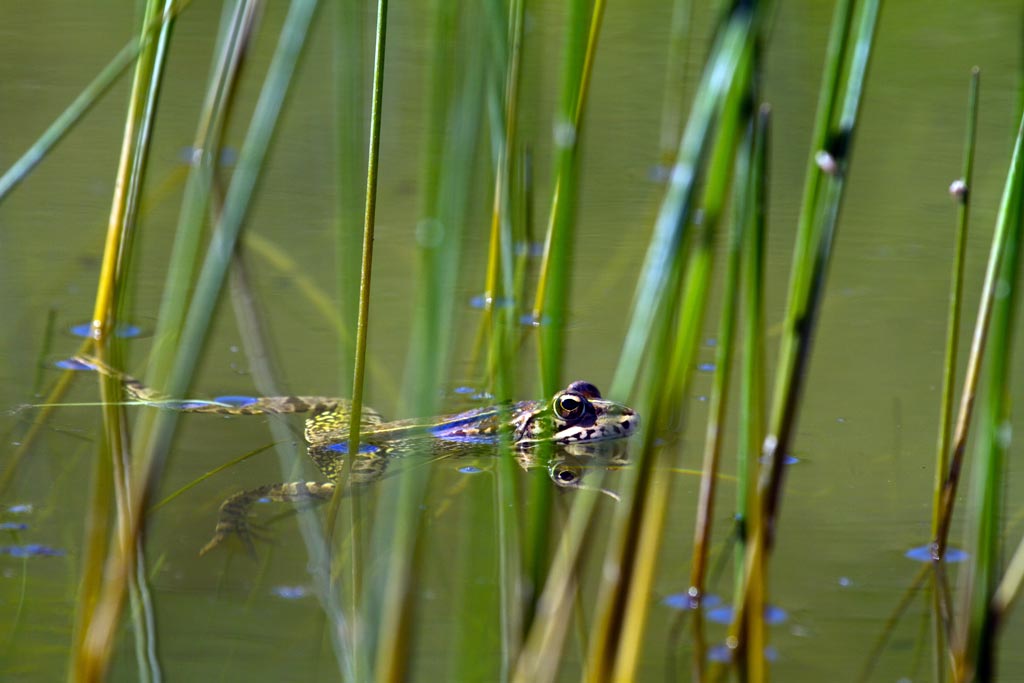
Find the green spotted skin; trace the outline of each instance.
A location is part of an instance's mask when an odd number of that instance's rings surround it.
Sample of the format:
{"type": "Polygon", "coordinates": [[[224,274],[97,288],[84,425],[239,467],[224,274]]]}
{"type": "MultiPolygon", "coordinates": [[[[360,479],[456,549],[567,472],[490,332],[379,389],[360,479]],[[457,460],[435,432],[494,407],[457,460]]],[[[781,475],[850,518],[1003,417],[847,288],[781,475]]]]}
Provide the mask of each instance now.
{"type": "Polygon", "coordinates": [[[548,401],[526,401],[482,408],[431,418],[416,418],[385,422],[374,409],[362,409],[360,451],[352,460],[352,472],[345,473],[352,402],[341,398],[310,396],[261,397],[239,405],[209,401],[170,401],[138,380],[92,357],[77,356],[72,361],[119,380],[128,395],[136,401],[186,412],[238,415],[313,413],[305,422],[306,451],[328,482],[291,482],[270,484],[234,494],[222,503],[214,536],[200,552],[206,553],[232,535],[239,537],[250,552],[254,553],[253,535],[248,519],[251,506],[258,501],[293,502],[329,499],[334,495],[337,481],[346,481],[351,487],[360,487],[383,478],[392,459],[428,449],[447,456],[480,444],[494,443],[501,432],[507,433],[524,467],[538,466],[531,453],[537,444],[552,443],[557,447],[549,472],[558,486],[578,487],[584,460],[593,460],[596,453],[612,453],[605,444],[628,437],[639,428],[639,417],[630,407],[604,399],[596,387],[584,381],[573,382],[548,401]]]}

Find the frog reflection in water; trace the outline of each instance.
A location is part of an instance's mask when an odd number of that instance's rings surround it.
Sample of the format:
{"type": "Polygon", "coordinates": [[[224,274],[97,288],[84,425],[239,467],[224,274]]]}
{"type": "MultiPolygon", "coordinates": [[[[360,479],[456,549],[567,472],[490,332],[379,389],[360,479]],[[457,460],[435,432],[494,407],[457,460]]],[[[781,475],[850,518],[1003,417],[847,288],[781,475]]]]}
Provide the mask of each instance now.
{"type": "MultiPolygon", "coordinates": [[[[549,471],[554,482],[561,486],[578,486],[586,461],[612,465],[624,464],[624,450],[612,441],[634,434],[639,426],[639,417],[631,408],[603,398],[595,386],[585,381],[574,381],[548,401],[526,401],[474,409],[450,415],[385,422],[375,410],[362,408],[360,446],[346,480],[352,486],[360,486],[381,479],[392,459],[430,448],[448,456],[479,449],[479,444],[496,443],[499,432],[507,430],[520,463],[526,468],[540,465],[534,451],[539,444],[551,443],[554,451],[549,471]]],[[[152,388],[94,358],[78,356],[74,360],[82,366],[118,379],[132,399],[171,407],[179,411],[235,415],[314,413],[304,424],[309,455],[328,482],[287,482],[266,485],[234,494],[222,503],[214,537],[201,551],[202,555],[232,535],[237,535],[253,553],[252,532],[248,523],[249,507],[261,500],[288,502],[331,498],[344,473],[348,444],[351,402],[345,399],[303,396],[266,397],[227,401],[168,401],[152,388]]]]}

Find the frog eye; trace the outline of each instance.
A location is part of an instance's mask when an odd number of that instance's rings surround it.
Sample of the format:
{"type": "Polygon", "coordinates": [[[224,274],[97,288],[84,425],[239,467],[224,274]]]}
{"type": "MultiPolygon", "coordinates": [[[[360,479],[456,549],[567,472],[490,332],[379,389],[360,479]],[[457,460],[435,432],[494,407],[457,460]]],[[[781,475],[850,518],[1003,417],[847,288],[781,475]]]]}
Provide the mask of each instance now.
{"type": "Polygon", "coordinates": [[[552,467],[551,472],[552,478],[557,485],[562,486],[573,486],[581,479],[581,473],[578,468],[562,464],[552,467]]]}
{"type": "Polygon", "coordinates": [[[558,417],[565,420],[569,420],[579,418],[585,411],[585,399],[575,394],[569,393],[565,393],[556,397],[554,401],[554,410],[558,417]]]}

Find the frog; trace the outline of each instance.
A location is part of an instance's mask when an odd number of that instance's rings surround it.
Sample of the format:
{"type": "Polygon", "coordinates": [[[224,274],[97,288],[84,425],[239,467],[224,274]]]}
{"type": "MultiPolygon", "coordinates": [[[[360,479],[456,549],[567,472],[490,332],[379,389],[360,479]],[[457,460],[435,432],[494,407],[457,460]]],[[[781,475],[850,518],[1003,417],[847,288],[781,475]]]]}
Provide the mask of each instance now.
{"type": "Polygon", "coordinates": [[[260,501],[287,502],[318,501],[332,498],[342,482],[354,490],[383,478],[391,461],[428,448],[447,456],[497,442],[504,436],[524,468],[539,466],[537,452],[547,443],[555,450],[548,466],[551,479],[562,488],[582,488],[582,460],[623,464],[621,442],[638,431],[641,418],[632,407],[604,398],[596,386],[584,380],[573,381],[549,399],[508,402],[443,415],[385,421],[377,411],[365,406],[361,408],[359,449],[355,456],[348,457],[352,404],[349,399],[319,396],[220,397],[213,400],[172,400],[133,377],[92,356],[78,355],[71,359],[72,364],[115,378],[129,397],[139,403],[183,412],[225,415],[310,414],[303,427],[307,453],[325,480],[272,483],[235,493],[222,502],[213,537],[199,552],[204,555],[232,536],[239,538],[251,555],[255,554],[254,533],[249,521],[251,506],[260,501]],[[350,461],[351,471],[344,471],[350,461]]]}

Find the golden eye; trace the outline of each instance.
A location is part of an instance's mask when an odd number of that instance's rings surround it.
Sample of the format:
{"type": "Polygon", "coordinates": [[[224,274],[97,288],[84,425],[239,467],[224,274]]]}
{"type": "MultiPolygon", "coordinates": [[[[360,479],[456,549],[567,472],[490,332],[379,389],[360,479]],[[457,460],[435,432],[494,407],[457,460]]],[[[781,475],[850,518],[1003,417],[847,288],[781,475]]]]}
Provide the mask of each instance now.
{"type": "Polygon", "coordinates": [[[583,398],[574,394],[566,393],[556,397],[554,404],[554,408],[557,415],[562,419],[568,420],[580,417],[585,412],[585,403],[583,398]]]}
{"type": "Polygon", "coordinates": [[[555,484],[559,486],[575,486],[581,478],[581,470],[577,467],[563,463],[558,463],[551,466],[549,470],[550,475],[555,484]]]}

